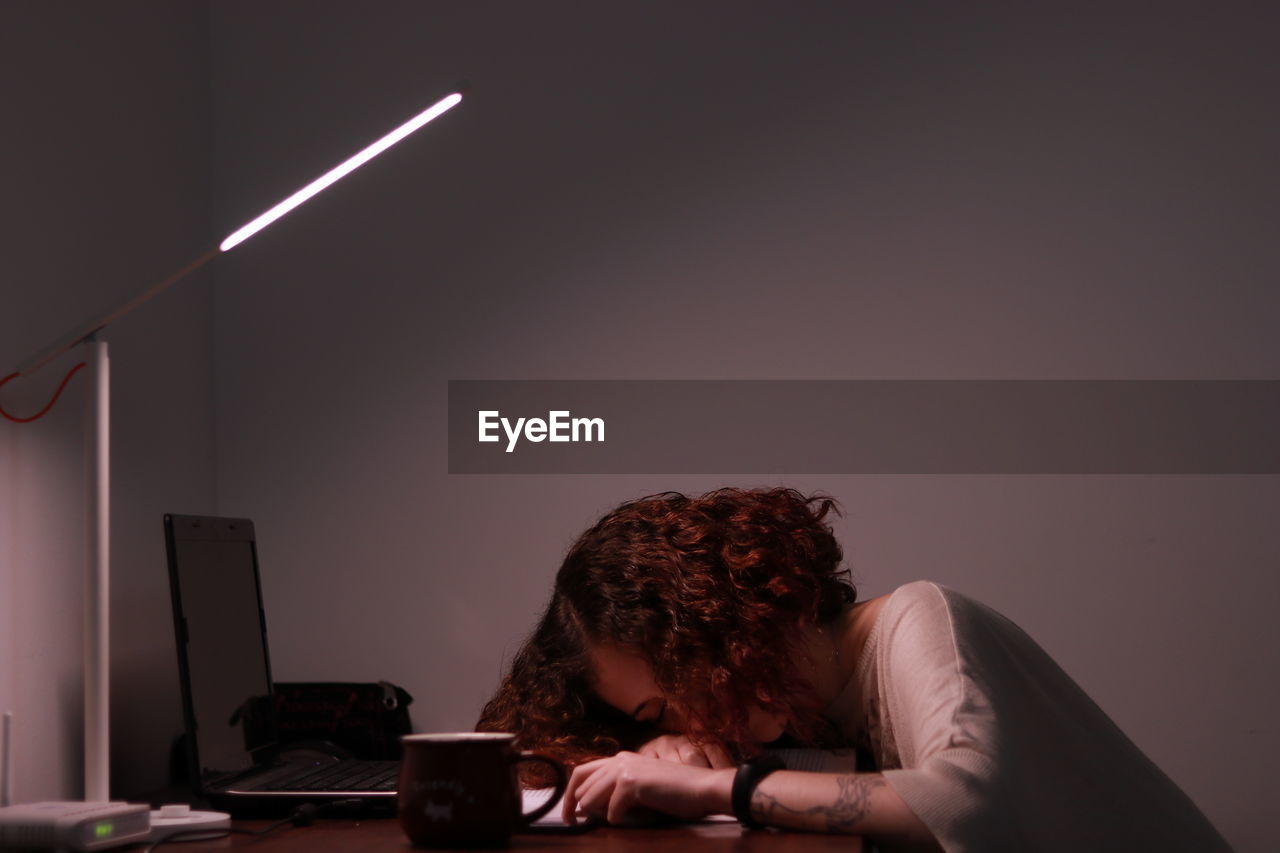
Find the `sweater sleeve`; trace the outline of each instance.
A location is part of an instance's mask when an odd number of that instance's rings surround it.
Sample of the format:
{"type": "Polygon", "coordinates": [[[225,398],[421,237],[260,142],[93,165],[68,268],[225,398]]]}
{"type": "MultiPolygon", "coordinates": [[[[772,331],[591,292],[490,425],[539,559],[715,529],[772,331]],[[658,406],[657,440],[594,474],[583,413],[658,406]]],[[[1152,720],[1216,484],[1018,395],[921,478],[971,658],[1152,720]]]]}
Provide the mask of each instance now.
{"type": "Polygon", "coordinates": [[[1013,849],[1009,814],[1000,815],[999,730],[990,698],[981,679],[975,679],[942,592],[934,584],[915,583],[885,616],[879,647],[881,680],[886,687],[887,710],[903,767],[882,771],[885,779],[934,835],[946,851],[989,851],[1013,849]]]}

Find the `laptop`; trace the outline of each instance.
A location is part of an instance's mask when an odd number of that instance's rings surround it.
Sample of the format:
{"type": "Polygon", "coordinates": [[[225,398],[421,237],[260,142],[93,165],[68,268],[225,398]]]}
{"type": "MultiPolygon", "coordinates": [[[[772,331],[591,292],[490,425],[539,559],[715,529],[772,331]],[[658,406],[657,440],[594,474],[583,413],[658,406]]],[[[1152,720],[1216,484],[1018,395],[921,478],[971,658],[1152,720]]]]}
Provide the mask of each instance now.
{"type": "Polygon", "coordinates": [[[164,515],[164,525],[184,716],[189,777],[198,794],[220,808],[232,810],[357,798],[369,805],[394,806],[399,761],[339,760],[315,751],[283,749],[277,742],[275,709],[254,526],[251,520],[208,516],[164,515]]]}

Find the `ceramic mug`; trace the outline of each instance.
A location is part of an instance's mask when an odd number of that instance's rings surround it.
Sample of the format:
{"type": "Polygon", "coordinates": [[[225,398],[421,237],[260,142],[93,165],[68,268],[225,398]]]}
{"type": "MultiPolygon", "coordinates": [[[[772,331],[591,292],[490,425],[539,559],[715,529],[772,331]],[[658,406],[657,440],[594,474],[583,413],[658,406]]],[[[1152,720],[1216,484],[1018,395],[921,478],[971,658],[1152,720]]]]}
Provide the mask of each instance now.
{"type": "Polygon", "coordinates": [[[508,842],[511,832],[540,818],[556,806],[566,787],[568,777],[564,765],[549,756],[515,750],[513,733],[459,733],[403,735],[403,755],[398,786],[397,813],[402,830],[416,846],[501,846],[508,842]],[[553,797],[532,812],[522,813],[521,789],[516,772],[517,764],[528,761],[544,762],[554,770],[557,780],[553,797]]]}

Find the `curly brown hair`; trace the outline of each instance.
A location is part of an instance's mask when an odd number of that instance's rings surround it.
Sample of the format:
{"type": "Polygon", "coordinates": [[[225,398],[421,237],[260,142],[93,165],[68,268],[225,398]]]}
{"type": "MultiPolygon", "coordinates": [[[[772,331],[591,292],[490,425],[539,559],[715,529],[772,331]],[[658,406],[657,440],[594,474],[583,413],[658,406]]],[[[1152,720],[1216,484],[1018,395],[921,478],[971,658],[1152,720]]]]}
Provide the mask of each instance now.
{"type": "Polygon", "coordinates": [[[638,746],[658,732],[595,698],[591,683],[589,647],[609,643],[639,652],[651,663],[659,689],[693,722],[691,739],[718,744],[737,757],[753,754],[760,747],[747,725],[751,705],[789,716],[793,733],[811,743],[823,733],[817,713],[801,700],[813,689],[796,671],[794,661],[803,627],[828,622],[857,598],[848,571],[840,568],[843,553],[824,517],[840,507],[831,497],[805,496],[791,488],[754,489],[722,488],[696,498],[669,491],[623,503],[578,537],[558,571],[551,600],[538,625],[513,660],[511,670],[480,716],[478,731],[515,731],[519,747],[547,752],[571,765],[638,746]]]}

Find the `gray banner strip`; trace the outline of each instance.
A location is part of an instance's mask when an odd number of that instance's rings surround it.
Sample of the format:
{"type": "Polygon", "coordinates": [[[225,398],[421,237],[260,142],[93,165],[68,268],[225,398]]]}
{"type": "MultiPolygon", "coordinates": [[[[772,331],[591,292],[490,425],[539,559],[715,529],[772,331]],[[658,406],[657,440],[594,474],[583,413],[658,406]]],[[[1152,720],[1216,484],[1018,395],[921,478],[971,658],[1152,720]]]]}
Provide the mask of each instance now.
{"type": "Polygon", "coordinates": [[[449,382],[449,473],[719,474],[1280,474],[1280,380],[453,380],[449,382]]]}

